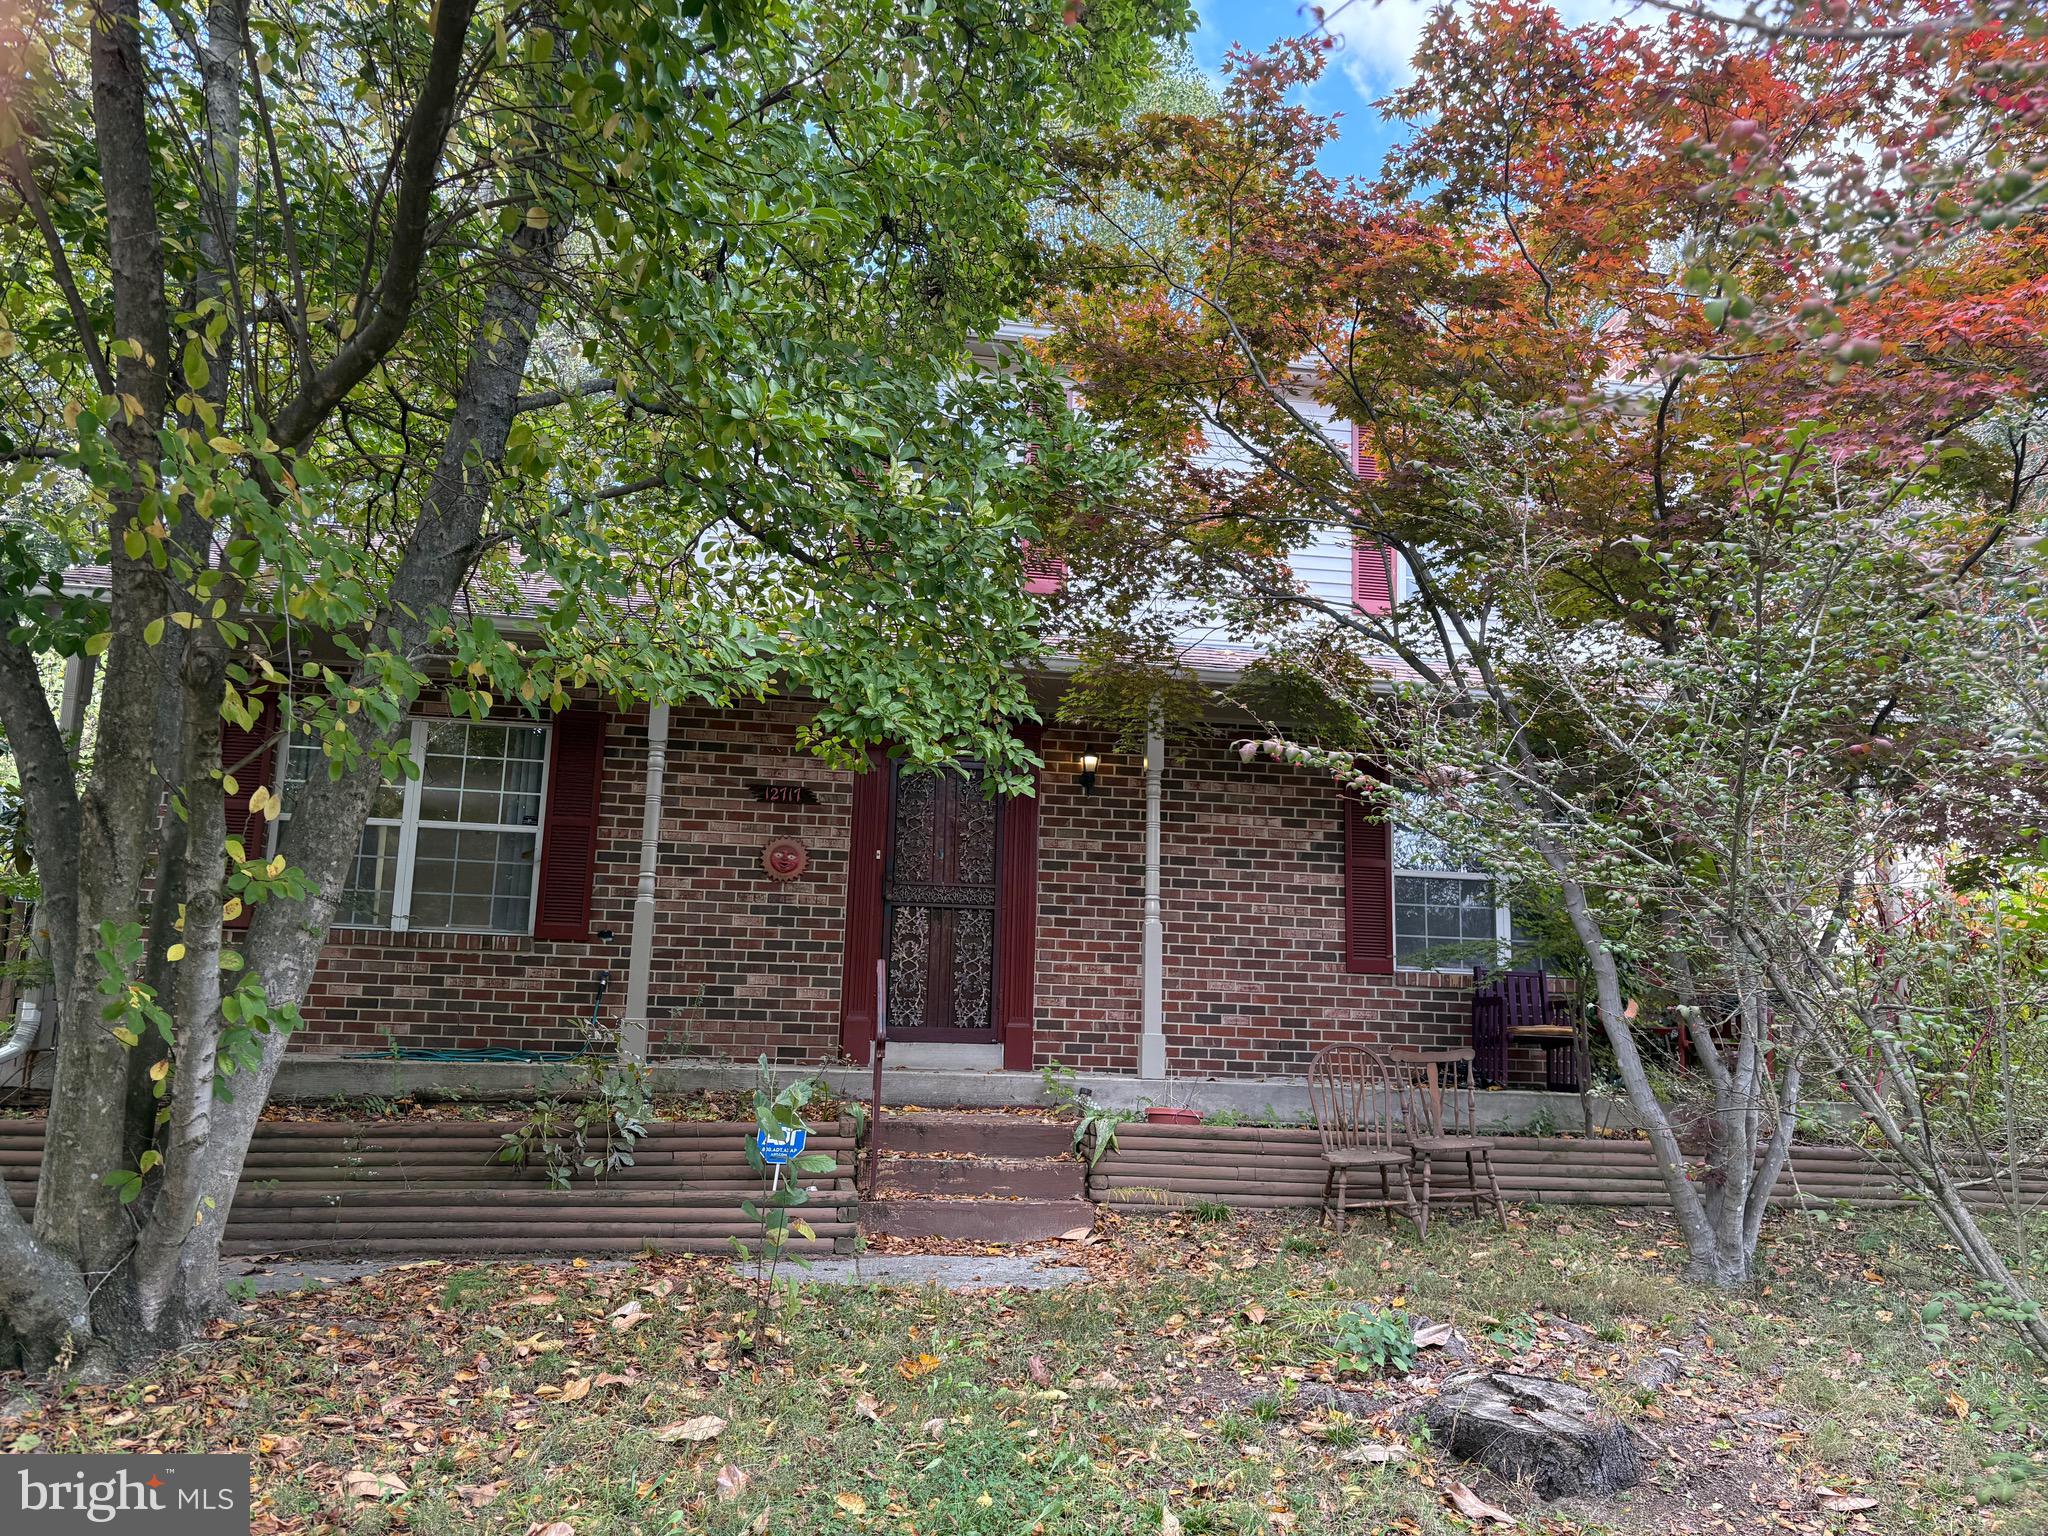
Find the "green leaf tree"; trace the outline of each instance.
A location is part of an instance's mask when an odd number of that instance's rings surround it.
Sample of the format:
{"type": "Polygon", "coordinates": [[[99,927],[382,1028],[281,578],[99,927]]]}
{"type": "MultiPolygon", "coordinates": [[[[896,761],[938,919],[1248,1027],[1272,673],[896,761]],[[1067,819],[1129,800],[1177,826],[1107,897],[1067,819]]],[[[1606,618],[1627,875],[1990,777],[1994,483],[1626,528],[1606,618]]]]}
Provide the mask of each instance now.
{"type": "Polygon", "coordinates": [[[398,770],[405,716],[430,694],[458,715],[561,709],[578,692],[715,702],[787,688],[817,699],[809,744],[841,763],[882,739],[931,764],[974,753],[1010,782],[1026,761],[1006,722],[1029,708],[1012,667],[1036,645],[1016,550],[1044,507],[1112,471],[1029,368],[975,380],[966,343],[1023,303],[1044,266],[1030,227],[1050,130],[1115,115],[1155,45],[1185,21],[1180,0],[1104,0],[1073,16],[1056,0],[947,0],[923,7],[802,0],[446,0],[428,9],[91,0],[42,6],[1,37],[0,454],[10,512],[0,535],[0,710],[35,852],[58,1064],[33,1225],[0,1209],[0,1361],[116,1371],[183,1341],[219,1301],[216,1254],[242,1160],[380,781],[398,770]],[[99,707],[90,772],[78,782],[37,665],[50,654],[94,661],[99,707]],[[266,771],[282,731],[321,765],[282,807],[266,771]],[[269,737],[245,757],[223,760],[226,724],[269,737]],[[275,854],[229,833],[254,814],[274,826],[275,854]],[[80,562],[101,570],[90,598],[61,574],[80,562]]]}

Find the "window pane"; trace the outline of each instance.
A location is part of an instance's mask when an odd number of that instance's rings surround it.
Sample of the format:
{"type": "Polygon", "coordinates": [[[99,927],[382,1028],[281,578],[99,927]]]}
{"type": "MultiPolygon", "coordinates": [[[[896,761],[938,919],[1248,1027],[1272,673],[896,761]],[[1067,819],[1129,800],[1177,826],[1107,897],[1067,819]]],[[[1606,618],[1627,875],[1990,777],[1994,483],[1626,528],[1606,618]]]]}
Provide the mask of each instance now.
{"type": "MultiPolygon", "coordinates": [[[[288,817],[291,813],[295,790],[306,784],[312,775],[326,777],[330,771],[324,752],[318,743],[294,740],[287,747],[284,782],[281,788],[281,815],[288,817]]],[[[374,818],[399,819],[403,813],[403,779],[385,779],[373,795],[369,814],[374,818]]]]}
{"type": "Polygon", "coordinates": [[[1445,843],[1426,832],[1396,823],[1394,830],[1394,860],[1399,867],[1417,869],[1460,870],[1466,867],[1466,861],[1445,843]]]}
{"type": "Polygon", "coordinates": [[[374,824],[365,828],[336,909],[334,921],[343,926],[388,926],[391,920],[396,881],[400,835],[399,826],[374,824]]]}
{"type": "Polygon", "coordinates": [[[1480,876],[1410,875],[1395,876],[1395,953],[1399,963],[1445,969],[1464,969],[1479,961],[1492,963],[1496,924],[1492,881],[1480,876]]]}
{"type": "Polygon", "coordinates": [[[421,827],[415,851],[411,924],[415,928],[460,928],[522,933],[529,927],[536,838],[532,833],[465,830],[421,827]]]}
{"type": "Polygon", "coordinates": [[[544,727],[481,725],[443,720],[429,726],[421,794],[421,821],[426,822],[538,826],[540,818],[540,789],[545,753],[546,731],[544,727]]]}

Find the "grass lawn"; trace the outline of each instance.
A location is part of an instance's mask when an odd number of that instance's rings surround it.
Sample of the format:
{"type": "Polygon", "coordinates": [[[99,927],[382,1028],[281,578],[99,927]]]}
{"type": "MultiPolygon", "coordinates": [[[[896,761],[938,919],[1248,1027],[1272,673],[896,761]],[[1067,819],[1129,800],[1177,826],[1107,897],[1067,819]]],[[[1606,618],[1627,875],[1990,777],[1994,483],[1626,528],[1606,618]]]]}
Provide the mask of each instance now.
{"type": "Polygon", "coordinates": [[[1474,1528],[1449,1502],[1459,1480],[1533,1532],[2048,1531],[2048,1386],[1992,1323],[1922,1314],[1930,1297],[1962,1288],[1930,1225],[1915,1216],[1787,1218],[1773,1227],[1765,1285],[1740,1299],[1699,1291],[1677,1278],[1684,1254],[1660,1218],[1550,1209],[1518,1215],[1513,1229],[1443,1220],[1426,1242],[1365,1225],[1338,1244],[1304,1218],[1206,1223],[1186,1216],[1123,1223],[1083,1251],[1094,1282],[1054,1293],[942,1293],[806,1287],[750,1354],[755,1300],[717,1261],[402,1266],[343,1286],[258,1298],[209,1342],[137,1383],[15,1403],[0,1420],[0,1446],[13,1450],[246,1449],[257,1457],[257,1530],[602,1536],[673,1532],[1162,1533],[1451,1532],[1474,1528]],[[1359,1306],[1454,1323],[1471,1358],[1572,1377],[1610,1402],[1645,1438],[1650,1480],[1617,1499],[1549,1504],[1430,1452],[1405,1421],[1456,1362],[1429,1348],[1406,1376],[1345,1368],[1362,1347],[1359,1306]],[[1853,1513],[1823,1508],[1830,1494],[1877,1502],[1853,1513]]]}

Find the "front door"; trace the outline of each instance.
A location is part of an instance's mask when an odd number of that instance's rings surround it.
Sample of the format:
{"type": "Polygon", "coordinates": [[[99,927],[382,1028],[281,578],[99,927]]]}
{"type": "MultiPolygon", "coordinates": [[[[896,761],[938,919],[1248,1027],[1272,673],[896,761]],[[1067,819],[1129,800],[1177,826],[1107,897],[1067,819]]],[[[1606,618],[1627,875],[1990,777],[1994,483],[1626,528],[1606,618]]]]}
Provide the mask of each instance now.
{"type": "Polygon", "coordinates": [[[908,772],[896,762],[890,765],[890,803],[883,885],[883,953],[886,958],[888,1026],[890,1038],[980,1043],[997,1039],[996,984],[999,803],[984,794],[980,765],[971,765],[966,772],[908,772]]]}

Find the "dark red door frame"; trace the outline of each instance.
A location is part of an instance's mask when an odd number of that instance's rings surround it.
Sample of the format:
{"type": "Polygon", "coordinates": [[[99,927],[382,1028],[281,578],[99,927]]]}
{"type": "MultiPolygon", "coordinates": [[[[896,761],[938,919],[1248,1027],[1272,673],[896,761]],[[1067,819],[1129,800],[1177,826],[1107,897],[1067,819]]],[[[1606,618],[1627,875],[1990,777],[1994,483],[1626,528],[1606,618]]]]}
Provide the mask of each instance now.
{"type": "MultiPolygon", "coordinates": [[[[1035,976],[1040,773],[1033,772],[1033,794],[1005,799],[998,827],[998,892],[996,922],[996,1018],[1004,1070],[1029,1071],[1033,1066],[1035,976]]],[[[1036,755],[1041,748],[1042,727],[1034,724],[1018,728],[1019,740],[1036,755]]]]}
{"type": "Polygon", "coordinates": [[[889,761],[880,748],[871,748],[866,769],[853,777],[844,930],[840,1042],[843,1055],[856,1062],[866,1062],[875,1033],[878,971],[882,950],[884,856],[889,817],[889,761]]]}
{"type": "MultiPolygon", "coordinates": [[[[842,1053],[854,1062],[867,1062],[875,1028],[877,973],[883,946],[883,882],[890,810],[890,762],[880,749],[870,750],[868,768],[853,780],[845,918],[840,1040],[842,1053]]],[[[1006,798],[998,822],[998,891],[996,917],[996,1021],[1004,1069],[1031,1070],[1033,1050],[1038,841],[1038,803],[1035,795],[1006,798]]],[[[1020,726],[1018,737],[1036,753],[1043,727],[1020,726]]]]}

